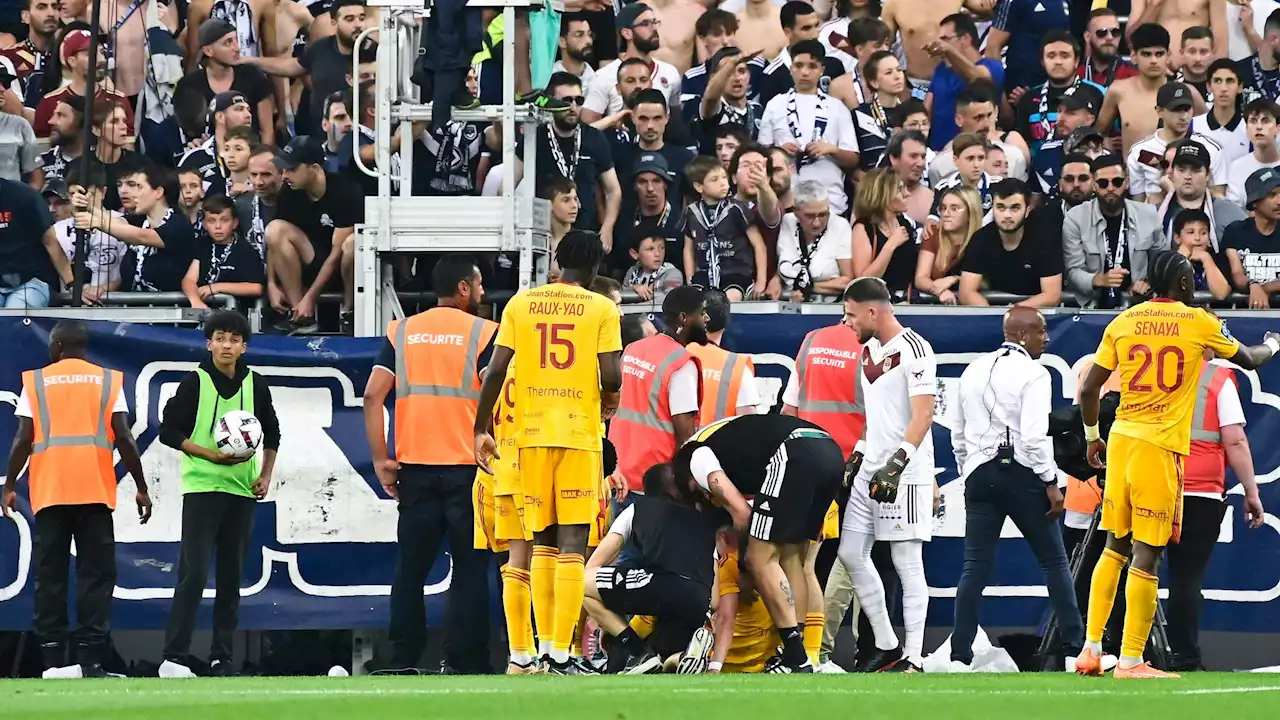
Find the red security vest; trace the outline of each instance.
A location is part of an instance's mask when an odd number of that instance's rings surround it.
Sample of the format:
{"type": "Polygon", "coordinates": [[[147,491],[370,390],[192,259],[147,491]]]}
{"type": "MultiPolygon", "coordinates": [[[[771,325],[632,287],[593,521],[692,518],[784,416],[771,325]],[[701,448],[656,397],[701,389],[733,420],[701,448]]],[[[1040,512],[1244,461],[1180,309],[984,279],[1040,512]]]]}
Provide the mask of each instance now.
{"type": "Polygon", "coordinates": [[[472,428],[477,413],[480,385],[476,365],[480,355],[497,331],[497,324],[456,308],[438,307],[389,324],[388,337],[395,351],[395,455],[398,462],[419,465],[475,465],[472,428]]]}
{"type": "Polygon", "coordinates": [[[805,338],[796,358],[797,385],[799,389],[797,417],[817,424],[833,437],[847,458],[861,436],[866,421],[864,407],[860,394],[861,364],[858,360],[861,349],[856,333],[843,324],[811,331],[805,338]]]}
{"type": "Polygon", "coordinates": [[[714,343],[703,344],[691,343],[684,348],[699,360],[702,369],[703,395],[700,408],[699,425],[706,425],[736,415],[737,399],[748,369],[754,372],[754,365],[750,357],[725,350],[714,343]]]}
{"type": "Polygon", "coordinates": [[[1190,455],[1184,463],[1184,492],[1193,492],[1223,494],[1226,465],[1225,450],[1221,442],[1220,423],[1217,404],[1219,394],[1228,382],[1236,383],[1234,372],[1226,367],[1206,363],[1207,367],[1203,368],[1197,391],[1192,422],[1190,455]]]}
{"type": "MultiPolygon", "coordinates": [[[[632,343],[624,349],[622,364],[623,381],[619,409],[610,423],[608,436],[618,453],[618,468],[626,479],[631,491],[642,491],[643,474],[653,465],[672,461],[677,449],[673,423],[669,405],[669,387],[672,374],[689,362],[698,363],[698,359],[667,334],[659,334],[632,343]]],[[[699,372],[698,400],[701,406],[703,394],[701,372],[699,372]]]]}

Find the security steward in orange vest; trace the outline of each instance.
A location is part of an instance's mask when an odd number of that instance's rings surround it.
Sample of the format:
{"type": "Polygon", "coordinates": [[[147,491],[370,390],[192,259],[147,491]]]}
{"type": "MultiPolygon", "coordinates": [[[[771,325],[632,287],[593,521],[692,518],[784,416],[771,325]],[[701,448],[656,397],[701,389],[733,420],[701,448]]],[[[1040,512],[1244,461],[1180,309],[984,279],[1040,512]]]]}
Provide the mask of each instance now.
{"type": "Polygon", "coordinates": [[[389,639],[393,650],[386,674],[414,674],[427,642],[423,587],[447,534],[453,566],[447,604],[445,664],[453,674],[489,673],[488,568],[492,554],[473,548],[473,483],[476,472],[472,437],[481,383],[480,372],[487,366],[498,324],[475,316],[484,294],[480,272],[472,260],[458,256],[444,256],[432,271],[438,307],[389,324],[387,339],[371,373],[364,395],[365,426],[376,474],[384,491],[398,502],[398,557],[391,595],[389,639]],[[384,402],[394,389],[395,457],[388,456],[383,417],[384,402]]]}
{"type": "Polygon", "coordinates": [[[700,361],[703,381],[703,395],[700,407],[700,425],[704,426],[732,416],[757,413],[760,402],[759,392],[755,382],[754,363],[749,356],[722,349],[722,340],[730,318],[730,301],[724,291],[713,288],[704,291],[704,306],[707,317],[708,342],[704,344],[690,343],[685,348],[700,361]]]}
{"type": "Polygon", "coordinates": [[[41,644],[46,678],[97,677],[106,675],[102,665],[110,651],[109,610],[116,579],[113,519],[118,487],[112,449],[119,450],[122,462],[138,487],[135,498],[141,523],[149,521],[152,507],[138,450],[130,429],[122,374],[85,361],[89,334],[83,322],[61,321],[50,334],[50,366],[22,373],[22,390],[15,413],[18,427],[11,451],[2,502],[6,518],[18,512],[16,480],[27,466],[30,508],[35,520],[34,572],[34,629],[41,644]],[[77,616],[74,664],[68,657],[68,576],[73,538],[76,546],[77,616]]]}
{"type": "Polygon", "coordinates": [[[1167,546],[1169,594],[1166,604],[1168,641],[1171,649],[1170,670],[1203,670],[1198,643],[1199,620],[1203,601],[1202,592],[1205,571],[1217,541],[1225,510],[1225,473],[1228,463],[1244,490],[1244,515],[1249,527],[1254,530],[1262,525],[1264,508],[1259,497],[1249,444],[1244,431],[1245,420],[1233,369],[1209,363],[1202,373],[1193,413],[1191,451],[1184,464],[1183,503],[1180,541],[1167,546]]]}
{"type": "MultiPolygon", "coordinates": [[[[642,476],[652,465],[672,461],[676,451],[699,427],[699,415],[703,393],[702,376],[698,359],[686,348],[691,344],[708,343],[707,321],[702,290],[695,286],[681,286],[669,292],[663,302],[664,332],[633,343],[624,348],[622,363],[623,383],[619,408],[609,425],[608,438],[617,449],[619,470],[627,481],[630,492],[642,492],[642,476]]],[[[626,505],[616,508],[619,513],[626,505]]]]}

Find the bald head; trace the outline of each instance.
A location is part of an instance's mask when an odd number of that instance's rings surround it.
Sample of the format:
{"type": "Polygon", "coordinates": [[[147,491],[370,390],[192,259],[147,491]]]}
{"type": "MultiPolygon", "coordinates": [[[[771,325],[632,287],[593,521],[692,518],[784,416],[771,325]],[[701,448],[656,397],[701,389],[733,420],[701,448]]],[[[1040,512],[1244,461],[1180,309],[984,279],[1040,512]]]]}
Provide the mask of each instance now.
{"type": "Polygon", "coordinates": [[[1039,358],[1048,340],[1046,323],[1043,316],[1037,309],[1024,306],[1014,306],[1004,315],[1003,329],[1006,342],[1014,343],[1026,349],[1032,358],[1039,358]]]}
{"type": "Polygon", "coordinates": [[[56,324],[50,334],[50,355],[55,362],[67,357],[82,357],[87,347],[89,336],[87,328],[82,322],[74,320],[63,320],[56,324]]]}

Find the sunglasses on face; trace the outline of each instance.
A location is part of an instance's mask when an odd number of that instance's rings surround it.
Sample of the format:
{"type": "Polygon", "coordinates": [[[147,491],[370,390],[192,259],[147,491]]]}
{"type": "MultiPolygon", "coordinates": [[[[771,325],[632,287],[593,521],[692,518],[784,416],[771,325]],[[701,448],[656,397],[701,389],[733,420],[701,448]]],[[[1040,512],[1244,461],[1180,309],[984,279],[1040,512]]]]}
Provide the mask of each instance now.
{"type": "Polygon", "coordinates": [[[1083,175],[1065,175],[1061,177],[1062,181],[1068,184],[1081,184],[1089,182],[1092,179],[1090,175],[1085,174],[1083,175]]]}
{"type": "Polygon", "coordinates": [[[566,97],[560,99],[565,102],[580,106],[584,105],[585,101],[585,97],[581,95],[574,96],[570,96],[566,97]]]}
{"type": "Polygon", "coordinates": [[[1117,39],[1122,36],[1122,29],[1118,27],[1116,28],[1106,28],[1095,30],[1094,34],[1096,38],[1101,39],[1112,38],[1117,39]]]}
{"type": "Polygon", "coordinates": [[[1114,178],[1110,179],[1106,178],[1099,178],[1095,180],[1095,182],[1098,188],[1104,190],[1113,187],[1119,190],[1123,185],[1126,178],[1114,178]]]}

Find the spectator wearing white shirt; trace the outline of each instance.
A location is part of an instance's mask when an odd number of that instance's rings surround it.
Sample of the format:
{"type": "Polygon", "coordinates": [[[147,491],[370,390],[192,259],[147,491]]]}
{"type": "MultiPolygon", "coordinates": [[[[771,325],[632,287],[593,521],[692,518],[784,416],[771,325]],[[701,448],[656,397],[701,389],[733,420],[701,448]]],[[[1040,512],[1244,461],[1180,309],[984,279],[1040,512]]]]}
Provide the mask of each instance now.
{"type": "Polygon", "coordinates": [[[553,72],[563,71],[577,76],[584,87],[589,87],[596,71],[592,64],[594,58],[594,35],[588,20],[578,17],[568,17],[563,20],[558,44],[561,58],[553,64],[553,72]]]}
{"type": "Polygon", "coordinates": [[[1243,110],[1247,136],[1252,148],[1251,152],[1231,163],[1228,173],[1227,200],[1243,207],[1246,200],[1245,183],[1252,174],[1260,169],[1280,166],[1280,150],[1276,146],[1277,130],[1277,122],[1280,118],[1280,105],[1271,99],[1260,98],[1247,104],[1243,110]]]}
{"type": "Polygon", "coordinates": [[[795,87],[769,101],[760,123],[758,139],[762,144],[779,146],[796,156],[797,180],[815,180],[822,184],[829,196],[831,209],[842,215],[848,210],[849,199],[845,192],[845,172],[858,168],[859,152],[852,115],[840,101],[821,91],[818,86],[825,58],[825,50],[818,40],[803,40],[791,47],[791,72],[795,87]]]}
{"type": "Polygon", "coordinates": [[[1045,575],[1049,596],[1059,625],[1063,656],[1072,660],[1082,647],[1084,630],[1058,519],[1064,504],[1048,431],[1052,389],[1049,372],[1037,361],[1049,340],[1044,317],[1034,308],[1014,307],[1004,316],[1004,345],[972,362],[959,379],[959,407],[952,429],[952,444],[964,489],[966,516],[965,565],[957,587],[954,629],[951,644],[952,672],[970,671],[982,595],[988,581],[1006,517],[1010,519],[1028,542],[1045,575]]]}
{"type": "Polygon", "coordinates": [[[795,208],[783,217],[778,234],[778,265],[767,292],[772,298],[776,292],[782,297],[797,301],[811,300],[813,295],[838,296],[853,278],[852,228],[847,220],[832,213],[825,188],[815,180],[801,181],[794,190],[795,208]]]}
{"type": "Polygon", "coordinates": [[[649,6],[641,2],[625,5],[617,14],[616,24],[622,43],[618,58],[602,67],[592,76],[589,85],[585,87],[586,95],[581,117],[584,124],[594,123],[604,117],[620,112],[624,107],[624,100],[617,89],[619,69],[622,61],[634,57],[646,62],[653,69],[651,87],[662,91],[674,113],[680,111],[680,99],[681,73],[675,66],[650,56],[660,45],[659,29],[660,22],[649,6]]]}
{"type": "Polygon", "coordinates": [[[1165,195],[1159,181],[1163,173],[1162,163],[1166,147],[1180,138],[1189,137],[1205,146],[1210,154],[1211,193],[1219,197],[1224,196],[1227,182],[1227,166],[1222,145],[1204,134],[1191,131],[1194,90],[1181,83],[1169,82],[1160,88],[1157,94],[1157,109],[1161,124],[1156,132],[1132,146],[1127,157],[1130,196],[1139,201],[1159,205],[1165,195]]]}
{"type": "Polygon", "coordinates": [[[1208,87],[1213,101],[1207,112],[1193,119],[1192,132],[1208,136],[1222,146],[1224,162],[1228,168],[1238,159],[1250,153],[1250,145],[1243,113],[1240,109],[1239,97],[1242,87],[1239,71],[1231,60],[1219,59],[1211,64],[1208,71],[1208,87]]]}

